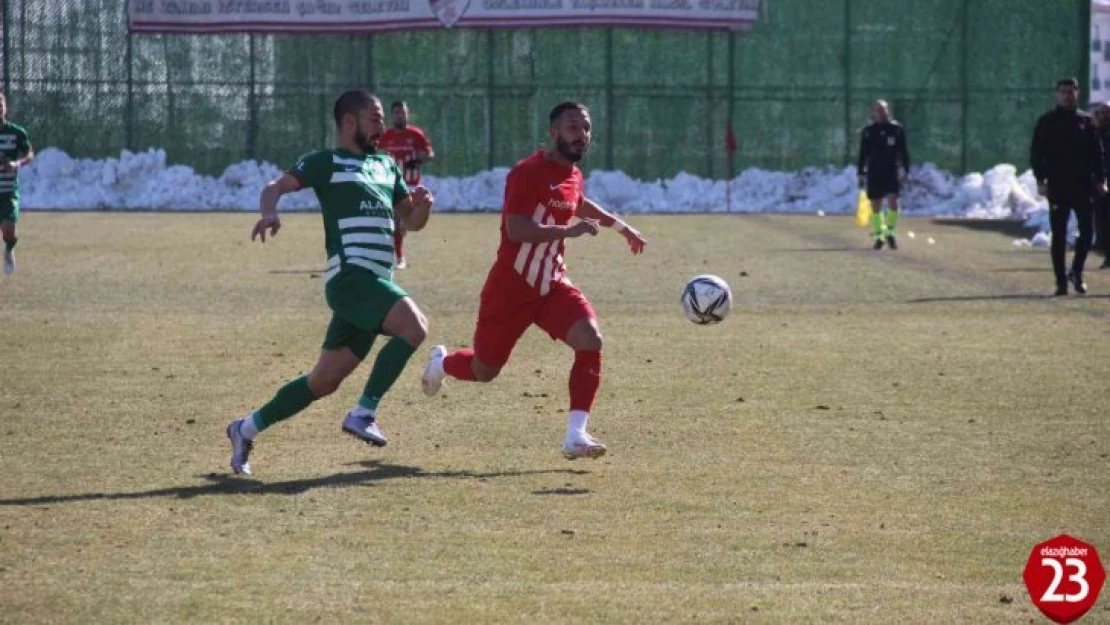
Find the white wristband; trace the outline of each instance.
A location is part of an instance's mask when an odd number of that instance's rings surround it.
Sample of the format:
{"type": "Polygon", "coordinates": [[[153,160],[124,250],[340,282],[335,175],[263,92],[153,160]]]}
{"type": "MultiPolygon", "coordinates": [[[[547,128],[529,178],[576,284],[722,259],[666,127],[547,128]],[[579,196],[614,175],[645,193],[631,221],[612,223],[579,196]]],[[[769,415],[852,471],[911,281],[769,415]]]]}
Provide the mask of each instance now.
{"type": "Polygon", "coordinates": [[[624,222],[618,219],[613,222],[611,228],[620,233],[624,232],[628,229],[628,225],[624,222]]]}

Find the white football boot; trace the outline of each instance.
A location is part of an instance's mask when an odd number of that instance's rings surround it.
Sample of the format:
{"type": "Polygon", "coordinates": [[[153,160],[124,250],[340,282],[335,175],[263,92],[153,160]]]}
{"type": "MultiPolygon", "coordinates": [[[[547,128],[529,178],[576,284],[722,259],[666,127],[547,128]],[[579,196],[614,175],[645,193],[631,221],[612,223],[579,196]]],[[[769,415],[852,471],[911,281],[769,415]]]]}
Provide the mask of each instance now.
{"type": "Polygon", "coordinates": [[[352,413],[348,413],[342,424],[342,431],[360,440],[365,443],[378,447],[383,447],[387,445],[388,440],[382,433],[379,428],[373,415],[361,416],[357,416],[352,413]]]}
{"type": "Polygon", "coordinates": [[[436,345],[432,349],[426,364],[421,380],[421,385],[425,394],[432,397],[438,393],[446,376],[443,366],[443,360],[447,353],[446,348],[442,345],[436,345]]]}
{"type": "Polygon", "coordinates": [[[587,433],[570,437],[565,440],[561,449],[564,456],[567,460],[573,460],[584,457],[595,459],[599,458],[605,455],[607,451],[607,447],[587,433]]]}

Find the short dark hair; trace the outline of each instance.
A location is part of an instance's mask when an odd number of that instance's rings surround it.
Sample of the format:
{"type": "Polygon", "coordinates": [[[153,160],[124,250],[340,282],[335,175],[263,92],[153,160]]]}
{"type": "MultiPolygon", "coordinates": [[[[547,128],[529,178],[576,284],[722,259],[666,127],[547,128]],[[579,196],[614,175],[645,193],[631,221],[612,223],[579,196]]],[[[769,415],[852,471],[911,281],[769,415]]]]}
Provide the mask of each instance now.
{"type": "Polygon", "coordinates": [[[336,101],[334,107],[334,117],[336,125],[340,125],[344,116],[349,114],[357,116],[359,112],[375,103],[380,101],[375,95],[364,89],[345,91],[336,101]]]}
{"type": "Polygon", "coordinates": [[[1079,83],[1077,79],[1073,77],[1068,77],[1060,79],[1056,83],[1056,89],[1067,86],[1077,89],[1079,88],[1079,83]]]}
{"type": "Polygon", "coordinates": [[[400,108],[408,108],[407,102],[403,100],[397,100],[391,103],[390,111],[400,108]]]}
{"type": "Polygon", "coordinates": [[[577,110],[585,115],[589,114],[588,108],[583,104],[572,101],[565,101],[556,105],[551,111],[549,115],[549,123],[553,126],[557,123],[565,112],[569,110],[577,110]]]}

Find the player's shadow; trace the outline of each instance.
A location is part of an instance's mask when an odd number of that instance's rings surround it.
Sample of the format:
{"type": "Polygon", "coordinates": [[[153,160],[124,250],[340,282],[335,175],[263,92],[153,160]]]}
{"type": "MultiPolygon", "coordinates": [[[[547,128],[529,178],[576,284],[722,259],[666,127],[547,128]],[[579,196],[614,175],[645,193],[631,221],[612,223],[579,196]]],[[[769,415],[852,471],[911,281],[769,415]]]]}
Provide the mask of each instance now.
{"type": "Polygon", "coordinates": [[[909,304],[932,303],[984,302],[989,301],[1030,301],[1078,299],[1109,299],[1110,295],[1103,294],[1099,295],[1075,295],[1068,298],[1059,298],[1051,294],[1003,294],[999,295],[978,295],[920,298],[905,300],[909,304]]]}
{"type": "Polygon", "coordinates": [[[771,251],[789,253],[843,253],[852,252],[869,251],[869,248],[861,246],[846,246],[842,247],[803,248],[782,248],[771,251]]]}
{"type": "Polygon", "coordinates": [[[97,492],[66,495],[51,495],[23,498],[0,499],[0,506],[30,506],[104,500],[110,501],[161,498],[191,499],[195,497],[213,495],[297,495],[319,488],[331,488],[369,485],[378,481],[402,478],[439,479],[473,479],[477,480],[545,474],[585,475],[591,473],[586,470],[558,469],[488,472],[456,471],[427,472],[418,467],[386,464],[376,461],[366,461],[352,464],[364,467],[361,471],[342,472],[320,477],[266,483],[256,479],[236,477],[231,475],[212,473],[196,476],[209,482],[198,485],[174,487],[142,491],[109,493],[97,492]]]}

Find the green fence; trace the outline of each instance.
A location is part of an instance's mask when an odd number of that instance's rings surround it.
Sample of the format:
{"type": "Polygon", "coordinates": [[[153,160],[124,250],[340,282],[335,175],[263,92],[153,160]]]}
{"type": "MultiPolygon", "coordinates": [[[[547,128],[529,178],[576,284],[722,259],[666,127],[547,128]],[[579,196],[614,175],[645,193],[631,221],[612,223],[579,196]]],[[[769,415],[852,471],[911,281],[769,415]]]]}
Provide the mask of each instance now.
{"type": "Polygon", "coordinates": [[[114,156],[122,149],[166,148],[170,160],[211,174],[248,157],[287,165],[300,152],[331,142],[330,106],[341,89],[370,86],[386,100],[410,100],[415,122],[427,130],[441,156],[430,174],[459,175],[514,162],[545,139],[546,111],[561,98],[584,100],[594,111],[595,143],[587,168],[621,169],[641,179],[669,176],[683,170],[707,177],[726,177],[725,130],[731,120],[739,143],[733,170],[754,166],[779,169],[851,162],[870,101],[886,97],[907,128],[914,161],[932,161],[951,170],[976,170],[1004,161],[1025,165],[1031,122],[1051,104],[1053,82],[1061,75],[1078,75],[1086,85],[1089,0],[766,0],[760,21],[750,33],[570,29],[479,31],[446,30],[360,36],[282,35],[128,35],[123,0],[3,0],[2,82],[15,120],[28,127],[37,146],[55,146],[81,157],[114,156]]]}

